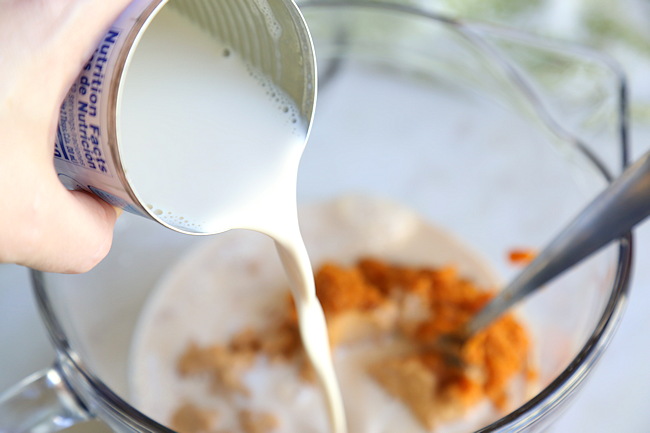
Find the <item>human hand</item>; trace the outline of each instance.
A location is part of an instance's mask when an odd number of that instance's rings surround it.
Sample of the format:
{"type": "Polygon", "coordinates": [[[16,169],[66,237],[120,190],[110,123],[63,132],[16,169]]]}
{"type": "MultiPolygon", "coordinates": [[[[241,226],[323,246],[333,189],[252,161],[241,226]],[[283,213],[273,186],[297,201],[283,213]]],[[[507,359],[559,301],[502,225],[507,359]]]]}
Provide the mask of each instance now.
{"type": "Polygon", "coordinates": [[[68,191],[59,181],[53,166],[53,154],[59,109],[68,90],[110,26],[130,0],[0,0],[0,263],[15,263],[46,271],[72,273],[87,271],[101,261],[109,251],[117,212],[113,207],[92,195],[79,191],[68,191]]]}

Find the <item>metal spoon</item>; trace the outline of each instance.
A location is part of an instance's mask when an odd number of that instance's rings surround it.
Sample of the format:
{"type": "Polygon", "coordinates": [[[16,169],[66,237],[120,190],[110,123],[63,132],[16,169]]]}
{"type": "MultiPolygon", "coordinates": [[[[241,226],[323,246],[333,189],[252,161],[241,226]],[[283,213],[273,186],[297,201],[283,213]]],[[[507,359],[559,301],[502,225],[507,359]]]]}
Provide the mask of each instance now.
{"type": "Polygon", "coordinates": [[[623,235],[650,214],[650,151],[626,170],[589,204],[578,215],[566,228],[557,235],[529,265],[480,311],[453,334],[444,335],[439,338],[437,347],[450,358],[460,359],[459,353],[464,343],[479,331],[487,326],[507,311],[510,307],[571,267],[617,238],[623,235]]]}

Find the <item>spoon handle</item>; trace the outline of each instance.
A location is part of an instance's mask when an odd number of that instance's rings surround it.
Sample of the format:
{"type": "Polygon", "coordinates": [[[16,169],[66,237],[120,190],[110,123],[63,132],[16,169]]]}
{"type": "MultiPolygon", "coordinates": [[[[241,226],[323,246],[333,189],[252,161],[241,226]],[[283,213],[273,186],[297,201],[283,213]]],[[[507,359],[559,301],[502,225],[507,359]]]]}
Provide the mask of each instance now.
{"type": "Polygon", "coordinates": [[[626,170],[602,192],[562,231],[551,242],[528,266],[466,325],[465,330],[467,336],[473,335],[478,331],[488,325],[514,304],[580,261],[615,239],[623,235],[650,214],[650,151],[626,170]]]}

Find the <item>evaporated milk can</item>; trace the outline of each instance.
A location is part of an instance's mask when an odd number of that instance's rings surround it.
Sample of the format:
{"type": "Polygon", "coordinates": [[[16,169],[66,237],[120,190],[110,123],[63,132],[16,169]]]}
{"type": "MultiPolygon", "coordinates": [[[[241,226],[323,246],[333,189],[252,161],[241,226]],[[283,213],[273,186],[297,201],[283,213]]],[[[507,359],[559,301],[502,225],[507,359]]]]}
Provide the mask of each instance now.
{"type": "Polygon", "coordinates": [[[239,196],[221,185],[230,184],[246,188],[245,172],[262,173],[273,164],[277,146],[287,146],[278,126],[291,124],[290,141],[297,137],[296,151],[302,151],[309,129],[315,101],[315,63],[311,38],[298,8],[292,0],[135,0],[121,15],[110,28],[72,86],[61,107],[55,146],[54,162],[59,178],[68,188],[85,190],[126,211],[153,219],[170,228],[187,233],[202,234],[223,231],[211,218],[220,211],[202,195],[214,193],[221,206],[235,206],[239,196]],[[266,104],[270,114],[255,111],[266,104]],[[260,138],[268,137],[268,143],[262,147],[260,138]],[[258,147],[254,152],[246,148],[253,143],[258,147]],[[157,65],[144,70],[146,62],[157,65]]]}

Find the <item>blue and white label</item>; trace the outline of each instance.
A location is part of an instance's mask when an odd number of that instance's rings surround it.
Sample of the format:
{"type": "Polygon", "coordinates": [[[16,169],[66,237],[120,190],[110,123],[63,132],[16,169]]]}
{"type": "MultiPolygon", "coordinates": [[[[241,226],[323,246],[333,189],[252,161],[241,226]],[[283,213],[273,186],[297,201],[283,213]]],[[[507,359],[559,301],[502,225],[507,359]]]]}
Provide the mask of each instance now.
{"type": "Polygon", "coordinates": [[[61,107],[55,147],[54,157],[77,166],[85,168],[94,172],[109,176],[113,175],[107,156],[106,137],[100,103],[106,77],[106,71],[110,56],[120,34],[119,30],[111,29],[106,35],[97,49],[82,71],[66,97],[61,107]]]}

